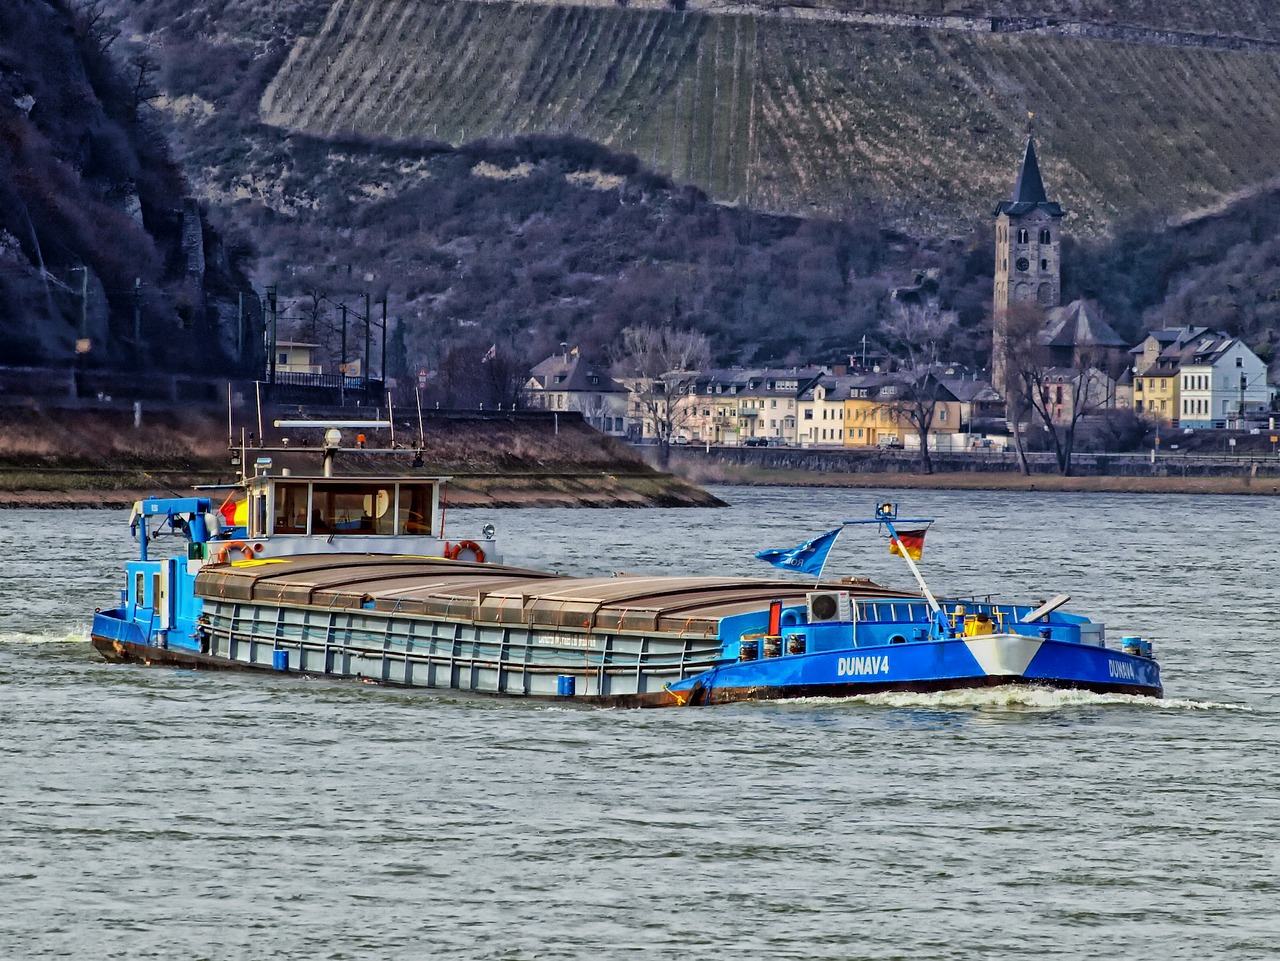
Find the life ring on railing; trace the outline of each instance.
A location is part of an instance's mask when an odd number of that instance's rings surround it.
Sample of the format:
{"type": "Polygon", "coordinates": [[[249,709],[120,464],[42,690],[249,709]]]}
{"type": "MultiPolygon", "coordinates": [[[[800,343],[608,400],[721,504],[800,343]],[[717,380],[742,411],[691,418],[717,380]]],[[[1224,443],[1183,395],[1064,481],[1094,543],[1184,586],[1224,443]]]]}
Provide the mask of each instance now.
{"type": "Polygon", "coordinates": [[[227,563],[230,558],[232,550],[238,548],[244,552],[244,559],[250,560],[255,558],[255,548],[242,541],[233,541],[225,544],[218,552],[216,556],[216,562],[220,564],[227,563]]]}
{"type": "Polygon", "coordinates": [[[476,564],[485,562],[485,554],[481,547],[475,542],[470,540],[463,540],[451,546],[447,545],[444,553],[447,559],[457,560],[463,550],[469,550],[473,553],[476,564]]]}

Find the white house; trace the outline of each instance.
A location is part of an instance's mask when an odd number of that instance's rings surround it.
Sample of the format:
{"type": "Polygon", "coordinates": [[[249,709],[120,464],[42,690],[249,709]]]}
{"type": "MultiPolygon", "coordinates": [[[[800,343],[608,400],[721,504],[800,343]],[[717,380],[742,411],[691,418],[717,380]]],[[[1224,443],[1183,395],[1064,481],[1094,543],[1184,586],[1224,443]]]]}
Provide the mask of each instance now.
{"type": "Polygon", "coordinates": [[[1210,334],[1195,345],[1191,355],[1181,363],[1179,389],[1180,401],[1179,422],[1182,427],[1199,428],[1242,428],[1252,415],[1256,417],[1269,410],[1272,392],[1267,383],[1267,366],[1239,339],[1210,334]]]}
{"type": "Polygon", "coordinates": [[[523,388],[530,406],[547,410],[580,412],[588,424],[604,433],[619,437],[626,436],[628,391],[623,385],[613,379],[606,370],[586,363],[576,349],[552,355],[534,367],[523,388]]]}
{"type": "Polygon", "coordinates": [[[323,368],[316,358],[316,353],[319,349],[319,344],[282,340],[275,341],[276,359],[275,369],[277,373],[323,374],[323,368]]]}

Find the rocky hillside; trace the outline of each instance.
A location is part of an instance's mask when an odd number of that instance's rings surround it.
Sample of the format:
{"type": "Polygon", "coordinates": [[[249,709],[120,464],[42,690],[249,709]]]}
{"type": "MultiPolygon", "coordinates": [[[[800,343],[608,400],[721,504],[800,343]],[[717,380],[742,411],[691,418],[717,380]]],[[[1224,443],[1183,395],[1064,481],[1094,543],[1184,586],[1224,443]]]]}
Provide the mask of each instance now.
{"type": "Polygon", "coordinates": [[[93,366],[159,363],[181,370],[198,370],[225,360],[222,332],[227,306],[245,284],[216,233],[208,228],[179,163],[171,158],[165,126],[152,106],[154,64],[142,55],[126,60],[113,49],[118,33],[99,4],[46,0],[8,0],[0,6],[0,332],[7,364],[42,363],[93,366]]]}
{"type": "MultiPolygon", "coordinates": [[[[561,4],[475,0],[108,0],[128,20],[127,34],[158,58],[161,95],[189,169],[218,222],[239,227],[262,248],[258,277],[299,301],[321,293],[330,301],[385,293],[406,327],[404,364],[434,366],[453,345],[482,350],[495,339],[535,355],[560,340],[609,339],[599,319],[618,280],[673,292],[662,304],[646,294],[649,312],[708,329],[723,360],[785,361],[788,352],[853,342],[883,315],[886,291],[929,266],[941,270],[943,299],[972,329],[989,294],[991,206],[1009,191],[1031,112],[1049,191],[1068,208],[1067,231],[1078,242],[1065,267],[1068,292],[1099,295],[1124,330],[1164,322],[1166,299],[1180,290],[1179,316],[1207,303],[1235,329],[1260,335],[1273,297],[1248,245],[1269,245],[1270,191],[1280,170],[1280,29],[1270,0],[1232,4],[1031,0],[813,0],[802,5],[691,0],[598,0],[561,4]],[[761,253],[753,239],[776,228],[708,226],[713,243],[634,247],[632,235],[581,217],[594,190],[610,218],[665,178],[702,187],[712,200],[750,210],[840,220],[837,239],[761,253]],[[480,140],[565,133],[633,155],[593,166],[538,150],[498,149],[495,161],[480,140]],[[1165,229],[1225,210],[1248,221],[1242,239],[1213,228],[1188,244],[1165,229]],[[689,305],[683,290],[742,290],[736,271],[753,272],[770,296],[689,305]],[[565,180],[584,196],[565,207],[559,191],[539,209],[540,188],[565,180]],[[512,180],[532,176],[514,211],[512,180]],[[1219,253],[1231,264],[1221,272],[1208,263],[1219,253]]],[[[676,193],[648,208],[641,233],[701,207],[676,193]]]]}

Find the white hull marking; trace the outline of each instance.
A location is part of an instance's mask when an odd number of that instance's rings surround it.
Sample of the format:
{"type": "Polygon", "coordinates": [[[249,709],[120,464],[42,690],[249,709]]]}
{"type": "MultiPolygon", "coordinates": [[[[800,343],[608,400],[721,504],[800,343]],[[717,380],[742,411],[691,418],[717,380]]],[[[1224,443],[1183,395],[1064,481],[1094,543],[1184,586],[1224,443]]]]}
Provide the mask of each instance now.
{"type": "Polygon", "coordinates": [[[1006,634],[992,634],[965,639],[964,643],[985,674],[989,676],[1022,676],[1042,645],[1041,638],[1006,634]]]}
{"type": "Polygon", "coordinates": [[[888,655],[872,655],[870,656],[854,656],[838,657],[837,662],[837,676],[860,676],[880,674],[886,674],[890,672],[890,663],[888,655]]]}

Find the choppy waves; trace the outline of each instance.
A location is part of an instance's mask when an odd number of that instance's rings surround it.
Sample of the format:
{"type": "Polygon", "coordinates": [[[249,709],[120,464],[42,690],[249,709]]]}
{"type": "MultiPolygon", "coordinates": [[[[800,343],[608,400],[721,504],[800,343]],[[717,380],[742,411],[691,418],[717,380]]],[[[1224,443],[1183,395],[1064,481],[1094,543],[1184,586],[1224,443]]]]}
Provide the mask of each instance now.
{"type": "Polygon", "coordinates": [[[87,626],[71,630],[37,631],[32,632],[5,630],[0,632],[0,645],[39,645],[74,644],[89,643],[89,631],[87,626]]]}
{"type": "Polygon", "coordinates": [[[1166,699],[1116,694],[1104,694],[1075,690],[1062,690],[1014,685],[987,688],[955,690],[931,693],[888,692],[841,699],[847,703],[891,708],[1000,709],[1035,711],[1054,711],[1068,708],[1105,706],[1144,710],[1202,711],[1207,710],[1253,711],[1249,705],[1185,699],[1166,699]]]}

